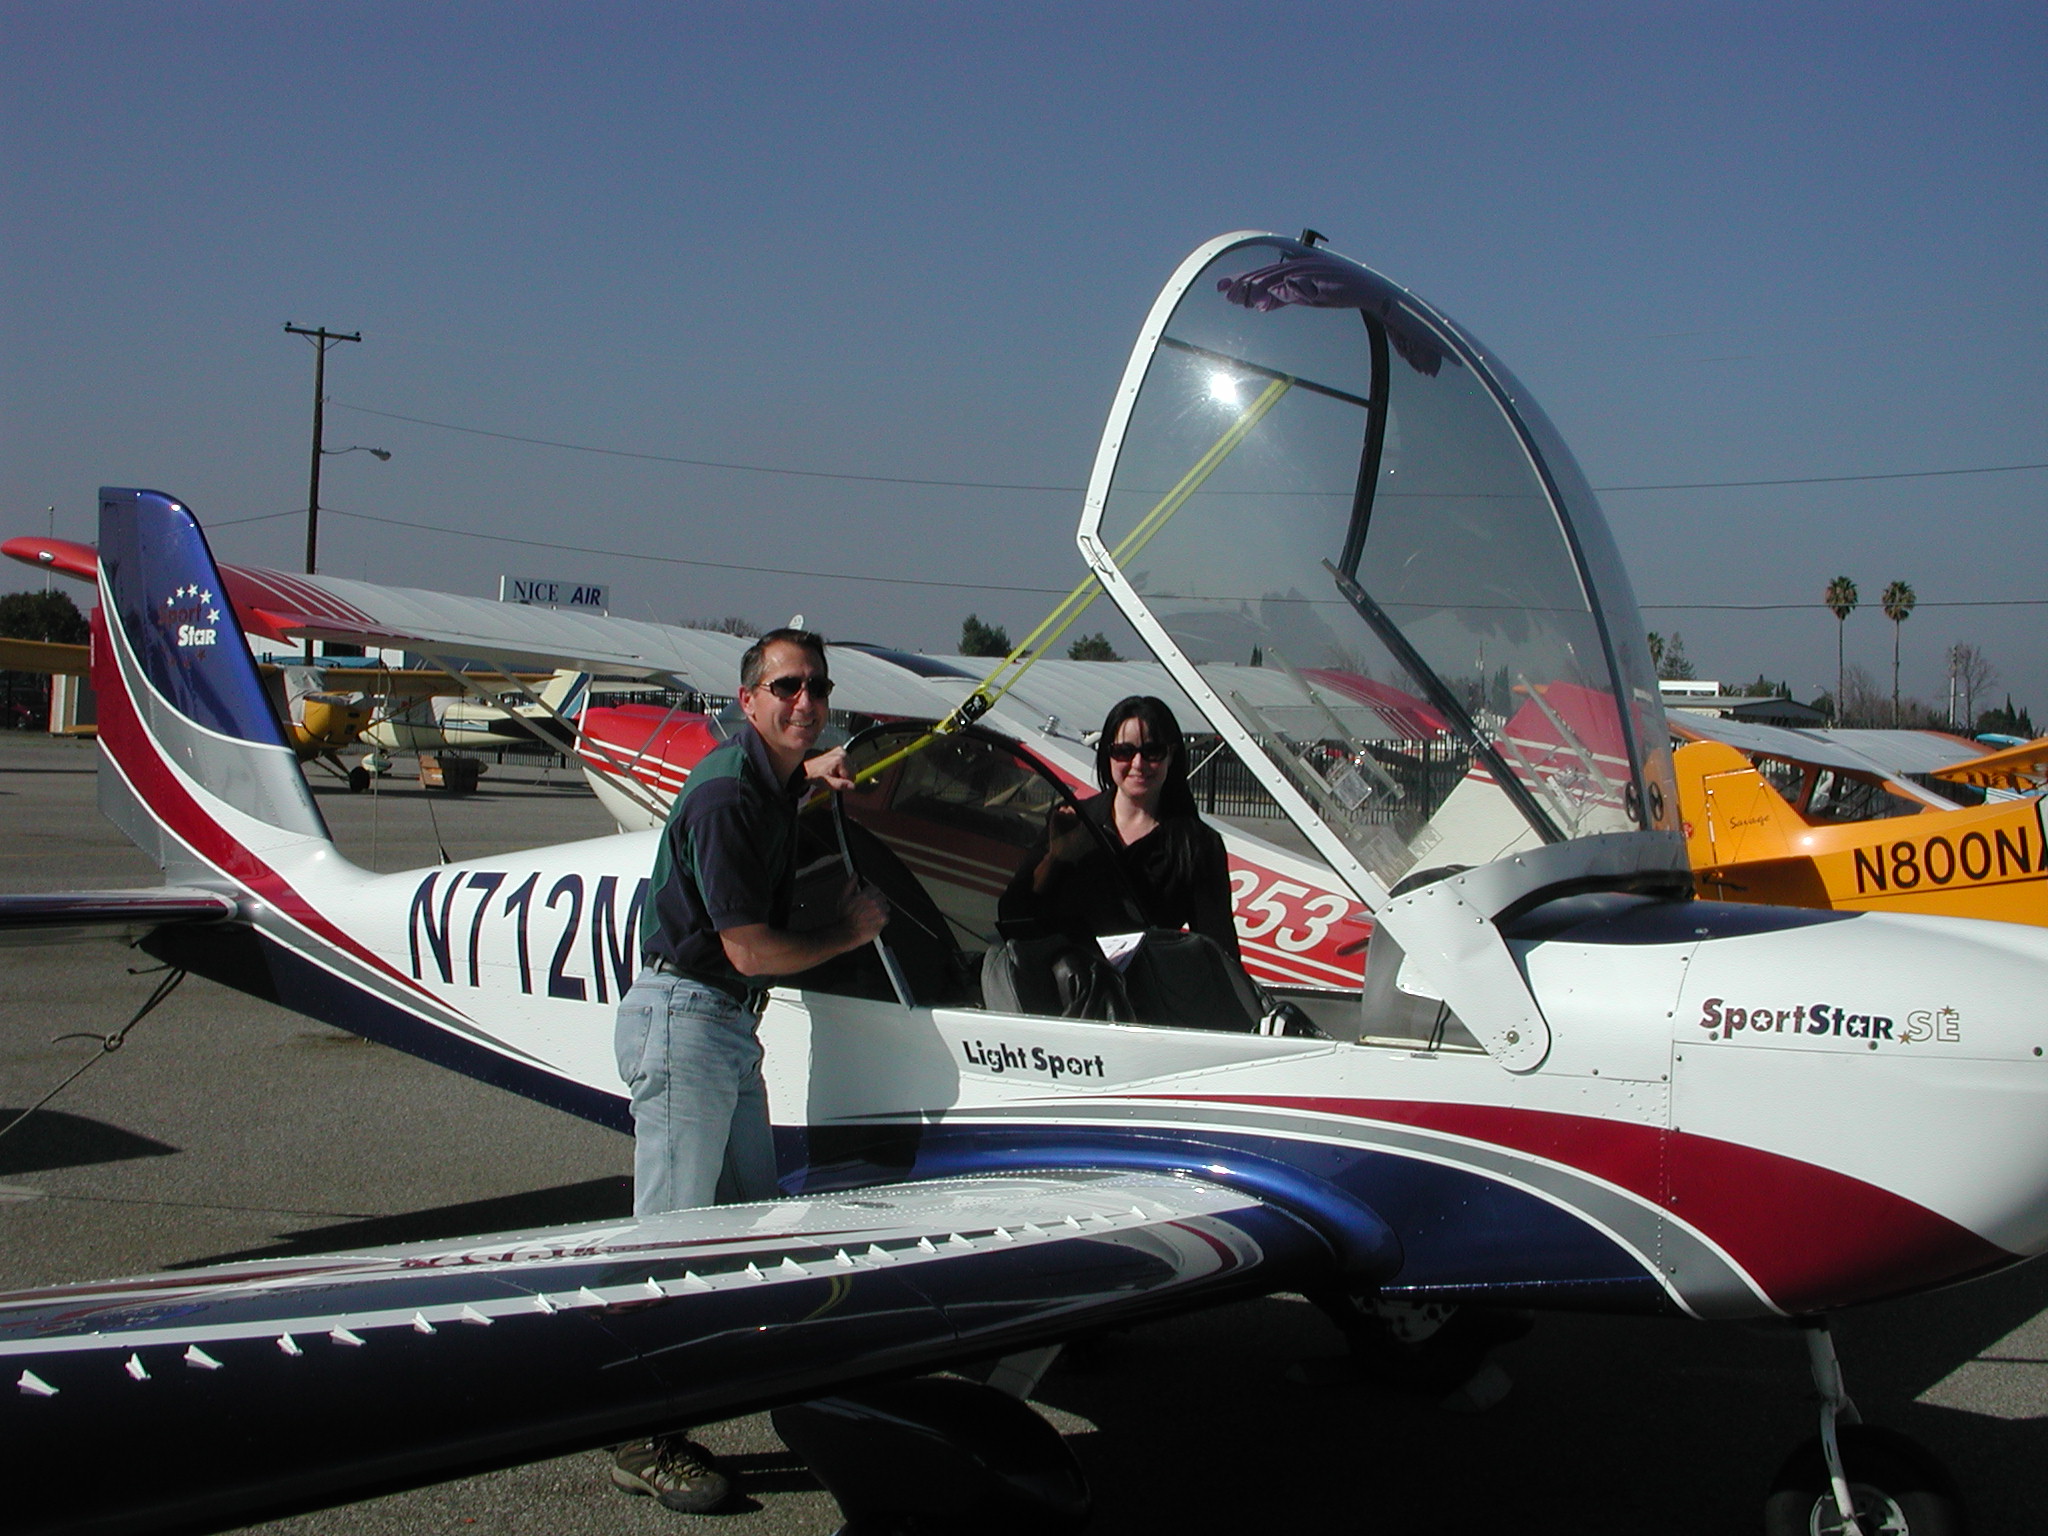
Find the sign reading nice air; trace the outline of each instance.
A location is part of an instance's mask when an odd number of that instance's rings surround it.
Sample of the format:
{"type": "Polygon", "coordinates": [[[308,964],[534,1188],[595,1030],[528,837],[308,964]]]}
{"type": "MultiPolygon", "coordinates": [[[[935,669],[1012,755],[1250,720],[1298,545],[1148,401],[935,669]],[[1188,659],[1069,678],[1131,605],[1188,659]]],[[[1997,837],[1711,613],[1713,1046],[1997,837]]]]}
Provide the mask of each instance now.
{"type": "Polygon", "coordinates": [[[609,611],[609,589],[607,584],[535,577],[521,578],[507,575],[500,578],[500,601],[531,605],[569,607],[609,611]]]}

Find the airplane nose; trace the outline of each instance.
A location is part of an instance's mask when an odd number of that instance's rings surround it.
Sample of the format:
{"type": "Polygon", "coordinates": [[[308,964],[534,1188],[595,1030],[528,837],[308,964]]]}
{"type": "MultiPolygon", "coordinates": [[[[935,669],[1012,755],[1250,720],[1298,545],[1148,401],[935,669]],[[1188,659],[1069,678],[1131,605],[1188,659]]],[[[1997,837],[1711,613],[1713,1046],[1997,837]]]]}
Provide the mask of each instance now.
{"type": "MultiPolygon", "coordinates": [[[[2025,925],[1895,914],[1866,913],[1706,940],[1694,950],[1673,1016],[1673,1140],[1763,1159],[1817,1181],[1803,1241],[1764,1244],[1792,1268],[1771,1289],[1776,1300],[1809,1309],[1894,1294],[2048,1248],[2048,1012],[2039,1001],[2048,969],[2048,933],[2025,925]]],[[[1705,1187],[1673,1212],[1708,1219],[1705,1187]]],[[[1696,904],[1712,927],[1714,904],[1696,904]]]]}

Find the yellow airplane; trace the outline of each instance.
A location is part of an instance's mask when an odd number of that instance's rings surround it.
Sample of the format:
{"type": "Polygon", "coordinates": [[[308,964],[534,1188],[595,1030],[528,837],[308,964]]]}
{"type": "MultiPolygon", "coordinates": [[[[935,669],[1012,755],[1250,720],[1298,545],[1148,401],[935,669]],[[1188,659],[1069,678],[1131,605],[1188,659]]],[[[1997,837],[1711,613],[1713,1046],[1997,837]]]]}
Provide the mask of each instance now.
{"type": "Polygon", "coordinates": [[[1946,781],[1975,787],[1987,791],[2021,795],[2040,794],[2048,784],[2048,735],[2028,742],[1935,770],[1933,775],[1946,781]]]}
{"type": "MultiPolygon", "coordinates": [[[[355,745],[393,709],[424,699],[463,692],[462,684],[438,669],[323,668],[290,669],[316,686],[290,695],[286,668],[264,662],[258,666],[299,760],[322,762],[357,791],[369,785],[369,769],[344,763],[337,754],[355,745]],[[332,687],[337,681],[353,685],[345,690],[332,687]]],[[[0,670],[83,676],[90,672],[90,646],[0,638],[0,670]]],[[[528,685],[552,682],[555,673],[514,673],[511,679],[528,685]]],[[[78,733],[91,735],[93,727],[81,726],[78,733]]]]}
{"type": "MultiPolygon", "coordinates": [[[[1674,753],[1681,811],[1691,861],[1703,896],[1718,900],[1850,910],[1908,911],[2048,925],[2048,800],[2003,794],[1974,806],[1957,806],[1837,744],[1787,731],[1762,731],[1746,727],[1742,750],[1725,740],[1696,739],[1679,746],[1674,753]]],[[[2048,765],[2048,740],[1936,769],[1937,777],[1994,791],[2026,788],[2030,763],[2035,785],[2048,765]]]]}

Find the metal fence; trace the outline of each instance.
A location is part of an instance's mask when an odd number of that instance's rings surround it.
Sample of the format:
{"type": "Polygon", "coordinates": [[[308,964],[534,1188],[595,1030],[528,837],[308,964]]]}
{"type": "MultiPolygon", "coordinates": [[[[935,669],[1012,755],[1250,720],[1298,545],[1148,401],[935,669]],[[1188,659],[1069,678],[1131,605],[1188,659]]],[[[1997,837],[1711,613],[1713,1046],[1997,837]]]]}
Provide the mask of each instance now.
{"type": "MultiPolygon", "coordinates": [[[[1402,789],[1398,798],[1373,779],[1374,792],[1357,813],[1357,820],[1380,824],[1425,821],[1448,797],[1470,768],[1471,754],[1453,741],[1401,742],[1399,749],[1373,753],[1383,772],[1402,789]]],[[[1283,811],[1250,770],[1228,747],[1218,750],[1221,739],[1213,734],[1188,738],[1190,760],[1198,766],[1189,779],[1198,805],[1205,813],[1251,818],[1283,819],[1283,811]]],[[[1290,756],[1283,745],[1275,754],[1284,762],[1290,756]]],[[[1333,761],[1345,749],[1332,743],[1333,761]]],[[[1309,770],[1297,768],[1298,779],[1309,770]]]]}
{"type": "Polygon", "coordinates": [[[1284,814],[1275,800],[1231,749],[1221,745],[1221,738],[1213,735],[1188,737],[1189,760],[1198,766],[1189,778],[1198,806],[1207,814],[1251,818],[1282,819],[1284,814]]]}

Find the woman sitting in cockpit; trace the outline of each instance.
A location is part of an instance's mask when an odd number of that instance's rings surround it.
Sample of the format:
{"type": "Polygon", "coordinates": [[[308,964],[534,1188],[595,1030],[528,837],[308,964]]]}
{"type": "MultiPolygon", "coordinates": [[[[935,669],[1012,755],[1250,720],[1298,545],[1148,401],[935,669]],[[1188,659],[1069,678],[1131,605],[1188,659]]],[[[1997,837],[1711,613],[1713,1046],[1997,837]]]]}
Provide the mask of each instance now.
{"type": "Polygon", "coordinates": [[[1102,835],[1076,824],[1073,812],[1060,811],[1044,845],[1026,860],[1003,898],[1000,911],[1007,929],[1022,923],[1081,941],[1137,929],[1187,929],[1210,938],[1234,961],[1239,955],[1225,851],[1221,836],[1201,820],[1189,785],[1186,742],[1169,706],[1154,696],[1129,696],[1110,708],[1096,746],[1097,779],[1104,792],[1080,804],[1080,812],[1102,835]]]}

